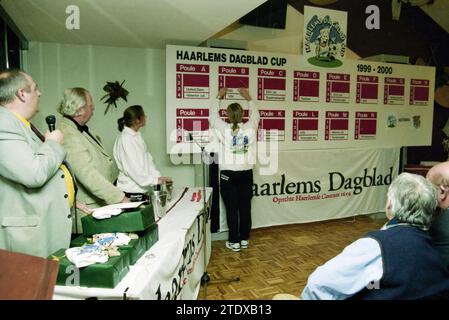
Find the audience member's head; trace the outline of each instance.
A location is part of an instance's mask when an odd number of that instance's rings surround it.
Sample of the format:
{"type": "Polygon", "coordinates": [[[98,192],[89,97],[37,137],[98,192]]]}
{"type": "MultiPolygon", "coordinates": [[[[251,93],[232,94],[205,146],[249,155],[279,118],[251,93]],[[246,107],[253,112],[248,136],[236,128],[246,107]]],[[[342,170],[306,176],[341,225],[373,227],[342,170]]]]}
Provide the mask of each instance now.
{"type": "Polygon", "coordinates": [[[125,126],[131,128],[137,129],[145,125],[145,114],[143,109],[142,106],[138,105],[134,105],[125,109],[123,116],[117,120],[118,124],[118,131],[122,131],[125,126]]]}
{"type": "Polygon", "coordinates": [[[387,196],[386,214],[389,219],[396,218],[399,222],[409,224],[417,227],[423,230],[428,230],[432,219],[433,214],[437,205],[437,191],[433,184],[421,176],[407,173],[401,173],[390,185],[387,196]]]}
{"type": "Polygon", "coordinates": [[[22,116],[26,119],[30,119],[39,111],[39,104],[40,92],[37,87],[37,85],[32,78],[28,74],[21,70],[6,70],[4,71],[0,71],[0,105],[1,105],[22,116]]]}
{"type": "Polygon", "coordinates": [[[438,190],[438,206],[444,210],[449,208],[449,160],[448,162],[444,162],[436,165],[429,170],[427,174],[427,179],[435,185],[437,186],[438,190]]]}
{"type": "Polygon", "coordinates": [[[87,90],[83,88],[76,87],[64,90],[63,98],[59,106],[58,111],[63,115],[71,118],[81,125],[85,125],[89,121],[93,114],[94,108],[92,98],[90,94],[87,90]]]}

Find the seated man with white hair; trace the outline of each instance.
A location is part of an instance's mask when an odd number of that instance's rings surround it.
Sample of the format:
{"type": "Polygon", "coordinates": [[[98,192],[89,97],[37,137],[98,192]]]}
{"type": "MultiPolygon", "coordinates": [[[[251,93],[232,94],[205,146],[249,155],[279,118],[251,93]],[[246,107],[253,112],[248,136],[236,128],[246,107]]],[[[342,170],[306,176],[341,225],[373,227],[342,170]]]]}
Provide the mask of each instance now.
{"type": "Polygon", "coordinates": [[[343,252],[316,269],[310,276],[301,296],[303,300],[322,299],[419,299],[434,296],[449,290],[449,274],[446,270],[438,253],[432,246],[431,239],[427,233],[437,204],[437,192],[435,187],[422,176],[406,173],[402,173],[393,181],[388,190],[386,208],[386,215],[389,220],[381,230],[370,232],[365,236],[346,247],[343,252]]]}

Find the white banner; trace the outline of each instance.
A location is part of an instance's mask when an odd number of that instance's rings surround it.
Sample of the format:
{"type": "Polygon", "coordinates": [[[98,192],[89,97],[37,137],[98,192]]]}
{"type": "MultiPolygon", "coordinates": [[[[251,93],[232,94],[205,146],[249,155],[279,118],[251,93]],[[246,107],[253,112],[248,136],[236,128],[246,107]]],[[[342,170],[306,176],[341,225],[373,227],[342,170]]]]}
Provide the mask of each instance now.
{"type": "MultiPolygon", "coordinates": [[[[298,223],[302,223],[325,220],[384,211],[388,186],[398,173],[399,153],[399,148],[383,148],[381,149],[345,149],[302,151],[283,151],[279,153],[279,166],[275,175],[260,175],[258,165],[254,169],[254,183],[253,187],[254,195],[252,202],[252,228],[298,223]]],[[[225,210],[221,205],[221,231],[227,230],[225,210]]]]}

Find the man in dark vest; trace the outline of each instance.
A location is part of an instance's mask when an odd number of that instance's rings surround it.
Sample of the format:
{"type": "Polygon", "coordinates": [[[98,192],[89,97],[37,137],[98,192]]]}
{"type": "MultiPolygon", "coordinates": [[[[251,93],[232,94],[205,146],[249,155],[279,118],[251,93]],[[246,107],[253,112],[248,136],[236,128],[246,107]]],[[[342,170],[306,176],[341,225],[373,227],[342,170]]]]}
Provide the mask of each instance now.
{"type": "Polygon", "coordinates": [[[448,269],[449,265],[449,162],[443,162],[432,167],[427,174],[427,179],[437,186],[438,190],[438,205],[439,209],[436,214],[430,228],[429,233],[432,239],[432,243],[441,256],[444,264],[448,269]]]}
{"type": "Polygon", "coordinates": [[[386,215],[389,220],[381,230],[371,232],[348,246],[337,256],[315,270],[310,276],[301,297],[303,299],[419,299],[431,297],[449,290],[449,274],[443,264],[439,254],[432,245],[430,236],[426,233],[431,223],[433,213],[437,205],[437,191],[433,184],[421,176],[406,173],[402,173],[390,185],[387,196],[386,215]]]}

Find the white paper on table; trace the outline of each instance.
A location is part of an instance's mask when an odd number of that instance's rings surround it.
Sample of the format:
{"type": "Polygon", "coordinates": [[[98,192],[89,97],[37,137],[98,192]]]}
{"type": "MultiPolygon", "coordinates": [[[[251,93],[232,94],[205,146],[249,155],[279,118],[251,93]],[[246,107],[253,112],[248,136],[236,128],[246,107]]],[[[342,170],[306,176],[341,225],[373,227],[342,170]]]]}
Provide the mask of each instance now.
{"type": "Polygon", "coordinates": [[[109,218],[113,216],[119,215],[125,209],[133,209],[137,208],[141,205],[147,201],[142,201],[140,202],[135,202],[121,203],[113,204],[93,209],[93,211],[92,216],[97,219],[104,219],[109,218]]]}
{"type": "Polygon", "coordinates": [[[137,208],[144,203],[148,201],[142,201],[140,202],[130,202],[113,204],[97,208],[93,209],[95,212],[95,210],[104,209],[130,209],[137,208]]]}

